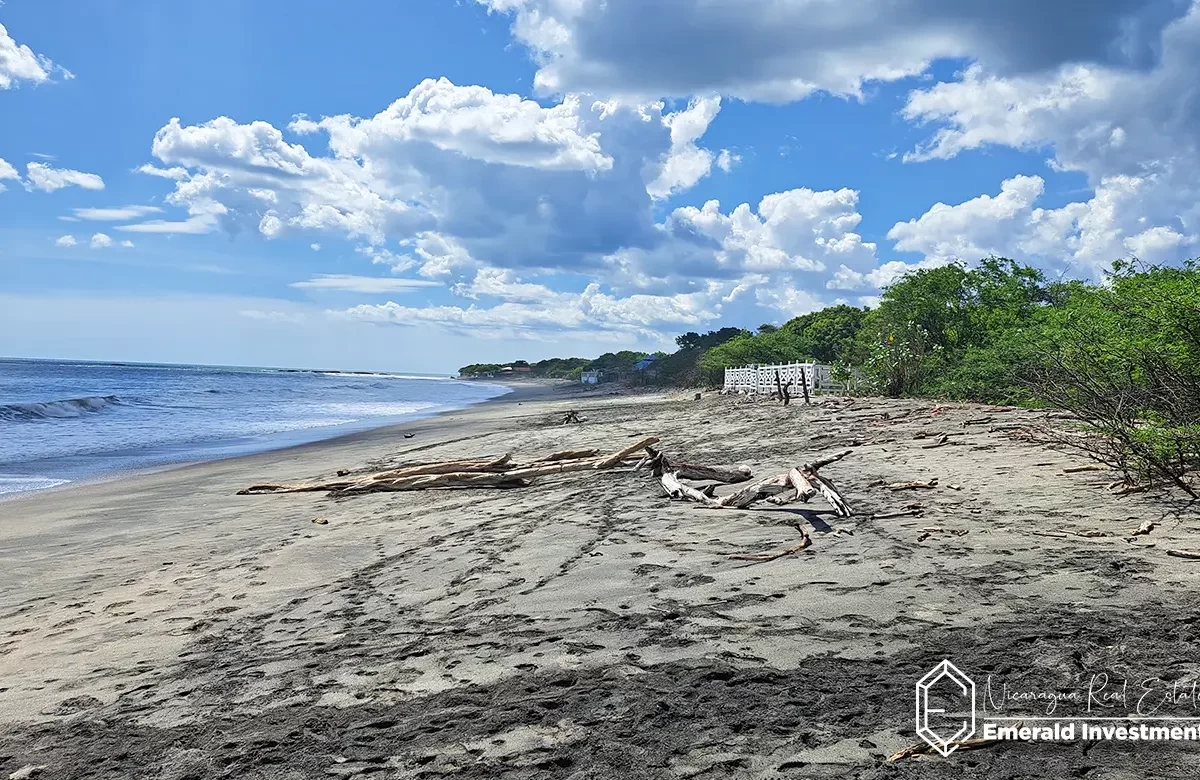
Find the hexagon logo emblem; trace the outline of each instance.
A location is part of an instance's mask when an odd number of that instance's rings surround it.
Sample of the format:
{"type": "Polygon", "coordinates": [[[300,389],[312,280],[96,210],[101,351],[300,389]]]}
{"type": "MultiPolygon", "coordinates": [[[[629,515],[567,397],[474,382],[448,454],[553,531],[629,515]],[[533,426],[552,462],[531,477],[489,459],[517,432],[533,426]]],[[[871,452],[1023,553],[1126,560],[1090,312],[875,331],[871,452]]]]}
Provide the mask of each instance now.
{"type": "Polygon", "coordinates": [[[916,683],[916,727],[918,736],[935,750],[943,756],[948,756],[958,747],[957,743],[970,737],[975,731],[976,688],[974,682],[948,660],[943,660],[916,683]]]}

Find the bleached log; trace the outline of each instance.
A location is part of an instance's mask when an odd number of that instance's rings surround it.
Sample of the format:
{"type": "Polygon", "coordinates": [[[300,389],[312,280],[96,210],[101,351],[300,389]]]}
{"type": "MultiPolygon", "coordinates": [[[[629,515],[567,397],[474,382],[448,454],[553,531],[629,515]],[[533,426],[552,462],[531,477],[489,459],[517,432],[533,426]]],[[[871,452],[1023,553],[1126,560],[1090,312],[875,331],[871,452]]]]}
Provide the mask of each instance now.
{"type": "Polygon", "coordinates": [[[759,481],[730,494],[717,499],[717,506],[724,508],[743,508],[761,499],[778,494],[790,486],[787,473],[776,475],[759,481]]]}
{"type": "Polygon", "coordinates": [[[331,490],[330,496],[345,496],[376,492],[393,492],[445,487],[521,487],[529,484],[527,479],[508,473],[457,472],[440,474],[411,476],[387,480],[382,480],[357,483],[344,488],[331,490]]]}
{"type": "Polygon", "coordinates": [[[466,460],[414,465],[377,473],[367,476],[369,480],[391,479],[412,476],[462,472],[501,472],[509,468],[512,458],[510,453],[497,458],[485,460],[466,460]]]}
{"type": "Polygon", "coordinates": [[[686,479],[715,481],[730,484],[745,482],[753,476],[751,469],[744,465],[728,468],[720,468],[688,463],[676,463],[652,446],[647,446],[646,451],[649,456],[637,465],[636,470],[649,465],[654,470],[655,476],[666,470],[675,471],[678,477],[686,479]]]}
{"type": "Polygon", "coordinates": [[[717,502],[707,493],[680,481],[676,472],[664,471],[660,477],[661,483],[669,498],[689,499],[706,506],[714,506],[717,502]]]}
{"type": "Polygon", "coordinates": [[[816,472],[820,469],[826,466],[839,461],[849,455],[853,453],[853,450],[846,450],[832,456],[817,460],[805,465],[805,470],[816,472]]]}
{"type": "Polygon", "coordinates": [[[597,449],[591,449],[587,450],[570,450],[557,452],[543,458],[538,459],[533,462],[537,463],[550,462],[568,460],[575,460],[591,458],[598,456],[600,451],[597,449]]]}
{"type": "Polygon", "coordinates": [[[614,454],[595,463],[593,468],[598,469],[609,468],[619,463],[629,456],[654,444],[658,443],[659,438],[655,436],[650,436],[614,454]]]}
{"type": "Polygon", "coordinates": [[[791,468],[787,475],[789,484],[795,489],[793,493],[782,493],[766,500],[775,505],[784,505],[796,501],[807,502],[819,492],[804,476],[798,468],[791,468]]]}
{"type": "Polygon", "coordinates": [[[836,488],[827,478],[821,476],[811,467],[806,465],[803,474],[806,480],[814,486],[840,517],[848,517],[852,516],[852,510],[836,488]]]}

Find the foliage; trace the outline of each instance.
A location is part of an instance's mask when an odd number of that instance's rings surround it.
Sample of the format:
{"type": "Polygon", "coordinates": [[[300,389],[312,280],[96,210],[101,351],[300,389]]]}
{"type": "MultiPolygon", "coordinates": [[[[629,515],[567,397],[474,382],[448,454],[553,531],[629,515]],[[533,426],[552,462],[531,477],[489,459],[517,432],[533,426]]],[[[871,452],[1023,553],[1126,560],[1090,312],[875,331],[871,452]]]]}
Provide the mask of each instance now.
{"type": "Polygon", "coordinates": [[[1198,497],[1182,477],[1200,465],[1200,268],[1193,261],[1180,268],[1117,263],[1103,286],[1074,285],[1041,325],[1033,340],[1035,357],[1026,382],[1034,396],[1075,414],[1096,438],[1076,438],[1068,442],[1084,448],[1095,458],[1124,471],[1129,478],[1172,483],[1198,497]]]}

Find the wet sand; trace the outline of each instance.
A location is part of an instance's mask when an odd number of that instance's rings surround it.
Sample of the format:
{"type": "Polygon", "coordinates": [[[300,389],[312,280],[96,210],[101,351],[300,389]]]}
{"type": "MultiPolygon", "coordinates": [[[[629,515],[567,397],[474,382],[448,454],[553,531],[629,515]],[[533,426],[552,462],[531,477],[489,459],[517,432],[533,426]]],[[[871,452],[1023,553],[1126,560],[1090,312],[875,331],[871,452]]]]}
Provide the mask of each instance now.
{"type": "Polygon", "coordinates": [[[1159,495],[1108,496],[1105,472],[1063,473],[1085,460],[964,421],[988,417],[1001,426],[1038,415],[986,407],[862,399],[850,407],[790,405],[691,392],[614,396],[602,391],[561,397],[530,394],[395,428],[284,450],[0,502],[0,777],[23,771],[54,778],[371,778],[1193,777],[1200,752],[1189,743],[1016,744],[887,764],[885,757],[913,741],[913,682],[944,657],[965,668],[1063,683],[1095,669],[1197,674],[1200,562],[1166,556],[1166,549],[1200,549],[1196,514],[1159,495]],[[519,461],[577,447],[617,450],[642,435],[660,435],[665,450],[709,465],[748,465],[763,475],[850,447],[854,454],[826,469],[857,513],[841,520],[821,503],[718,512],[669,501],[651,475],[615,469],[545,478],[524,489],[423,491],[330,499],[319,493],[237,496],[250,483],[301,481],[419,461],[513,454],[519,461]],[[801,527],[813,537],[810,549],[765,564],[734,560],[731,555],[776,551],[796,545],[801,527]],[[892,492],[886,483],[934,478],[935,489],[892,492]],[[916,502],[923,516],[870,519],[916,502]],[[946,446],[930,448],[920,432],[953,434],[946,446]],[[1144,519],[1161,523],[1148,537],[1129,538],[1144,519]],[[558,425],[567,408],[583,413],[582,425],[558,425]]]}

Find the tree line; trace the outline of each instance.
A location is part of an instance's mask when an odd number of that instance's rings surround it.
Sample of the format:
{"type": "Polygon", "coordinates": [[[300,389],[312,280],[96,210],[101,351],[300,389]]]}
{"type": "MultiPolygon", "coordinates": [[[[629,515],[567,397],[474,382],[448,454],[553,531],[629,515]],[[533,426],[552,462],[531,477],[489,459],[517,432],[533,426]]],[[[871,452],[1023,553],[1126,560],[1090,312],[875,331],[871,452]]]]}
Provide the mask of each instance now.
{"type": "MultiPolygon", "coordinates": [[[[1200,267],[1196,260],[1172,267],[1120,260],[1097,282],[1047,279],[1041,270],[1003,258],[989,257],[972,267],[960,263],[913,271],[885,288],[878,306],[870,309],[839,305],[793,318],[780,326],[765,324],[753,331],[730,327],[678,336],[674,354],[659,353],[652,382],[678,386],[719,386],[726,367],[813,360],[834,365],[834,374],[858,393],[1056,407],[1075,414],[1085,431],[1070,442],[1130,475],[1172,483],[1192,493],[1183,475],[1200,464],[1200,267]]],[[[591,360],[576,358],[542,361],[531,366],[534,375],[577,378],[581,371],[596,368],[627,372],[648,353],[619,351],[591,360]]]]}

